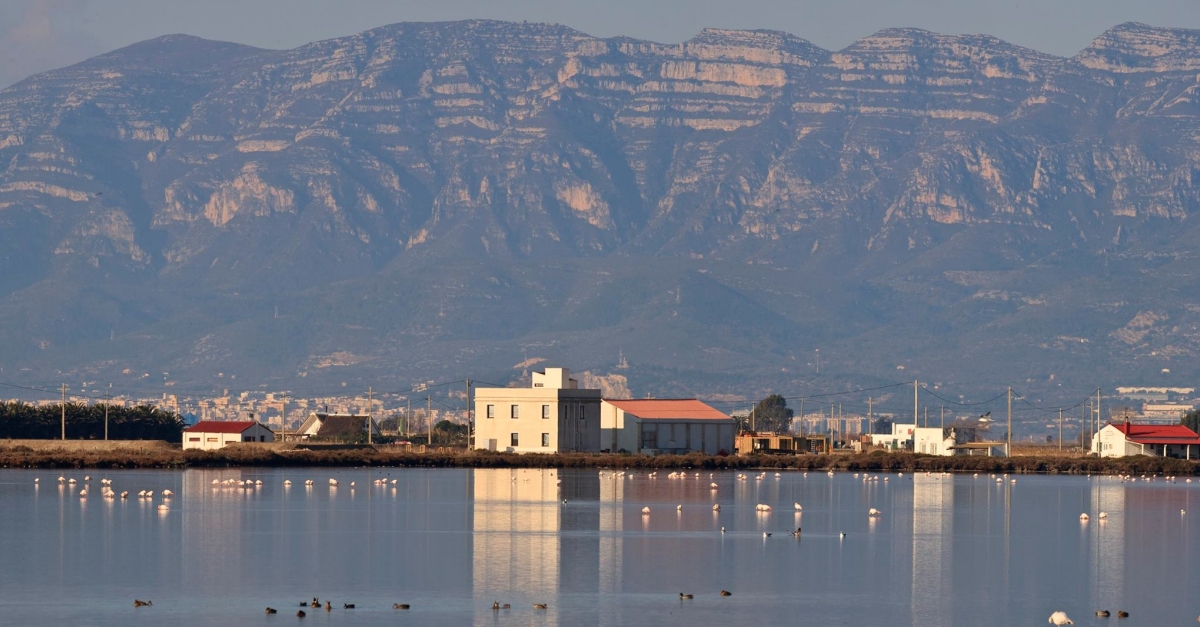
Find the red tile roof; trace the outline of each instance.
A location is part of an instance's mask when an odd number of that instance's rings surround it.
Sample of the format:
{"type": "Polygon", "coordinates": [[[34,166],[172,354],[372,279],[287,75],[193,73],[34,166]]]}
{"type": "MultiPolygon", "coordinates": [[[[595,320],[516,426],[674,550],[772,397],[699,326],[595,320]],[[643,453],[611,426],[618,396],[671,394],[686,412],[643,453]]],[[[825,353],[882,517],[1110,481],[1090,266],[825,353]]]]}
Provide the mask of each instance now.
{"type": "Polygon", "coordinates": [[[1122,432],[1128,440],[1143,444],[1155,444],[1200,445],[1200,436],[1182,424],[1174,425],[1150,425],[1126,423],[1113,423],[1112,426],[1122,432]]]}
{"type": "Polygon", "coordinates": [[[606,402],[632,415],[645,420],[665,419],[688,420],[728,420],[729,416],[696,399],[655,399],[621,400],[604,399],[606,402]]]}
{"type": "Polygon", "coordinates": [[[259,423],[255,421],[201,421],[190,427],[183,430],[186,432],[219,433],[241,433],[259,423]]]}

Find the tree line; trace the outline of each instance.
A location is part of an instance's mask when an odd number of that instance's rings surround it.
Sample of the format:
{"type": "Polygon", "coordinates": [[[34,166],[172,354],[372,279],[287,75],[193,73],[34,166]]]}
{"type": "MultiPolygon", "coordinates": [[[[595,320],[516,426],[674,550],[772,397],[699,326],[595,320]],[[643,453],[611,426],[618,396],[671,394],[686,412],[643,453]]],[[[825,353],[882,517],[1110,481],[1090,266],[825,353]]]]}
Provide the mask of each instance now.
{"type": "MultiPolygon", "coordinates": [[[[180,415],[147,405],[132,407],[108,406],[108,439],[113,440],[164,440],[172,442],[180,442],[184,425],[180,415]]],[[[23,439],[59,439],[62,435],[62,405],[36,406],[21,402],[0,402],[0,438],[23,439]]],[[[66,438],[76,440],[85,439],[104,440],[105,418],[105,406],[101,404],[90,405],[70,403],[66,405],[66,438]]]]}

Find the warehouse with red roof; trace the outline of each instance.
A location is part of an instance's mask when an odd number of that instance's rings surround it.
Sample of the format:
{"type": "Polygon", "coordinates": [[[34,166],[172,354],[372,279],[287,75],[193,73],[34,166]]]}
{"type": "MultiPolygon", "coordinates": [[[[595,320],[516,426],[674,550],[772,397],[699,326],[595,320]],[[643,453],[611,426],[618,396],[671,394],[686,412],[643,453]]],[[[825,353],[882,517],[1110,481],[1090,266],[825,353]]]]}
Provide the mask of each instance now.
{"type": "Polygon", "coordinates": [[[702,452],[712,455],[733,452],[736,427],[734,419],[701,401],[692,399],[604,399],[601,404],[601,442],[603,448],[613,452],[625,451],[637,454],[683,454],[691,452],[702,452]]]}

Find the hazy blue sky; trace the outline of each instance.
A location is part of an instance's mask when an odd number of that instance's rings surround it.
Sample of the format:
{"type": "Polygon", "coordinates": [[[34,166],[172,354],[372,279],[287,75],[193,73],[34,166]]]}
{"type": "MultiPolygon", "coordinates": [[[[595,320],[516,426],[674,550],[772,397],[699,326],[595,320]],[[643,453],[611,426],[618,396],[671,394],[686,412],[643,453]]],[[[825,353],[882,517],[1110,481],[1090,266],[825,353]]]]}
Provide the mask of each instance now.
{"type": "Polygon", "coordinates": [[[1069,57],[1106,29],[1121,22],[1139,21],[1162,26],[1200,28],[1200,0],[541,0],[0,0],[0,87],[36,72],[60,67],[115,48],[168,33],[184,33],[272,48],[285,48],[400,21],[432,21],[480,18],[558,22],[597,36],[625,35],[664,42],[682,42],[704,27],[765,28],[787,31],[834,50],[885,27],[918,27],[945,33],[985,33],[1043,51],[1069,57]]]}

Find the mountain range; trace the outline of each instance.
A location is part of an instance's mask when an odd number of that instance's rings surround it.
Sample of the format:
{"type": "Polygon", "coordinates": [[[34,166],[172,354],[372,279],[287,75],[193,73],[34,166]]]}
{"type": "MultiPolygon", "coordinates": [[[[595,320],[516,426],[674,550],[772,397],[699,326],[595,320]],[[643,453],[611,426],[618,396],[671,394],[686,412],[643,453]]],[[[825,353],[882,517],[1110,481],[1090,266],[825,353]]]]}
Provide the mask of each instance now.
{"type": "Polygon", "coordinates": [[[163,36],[27,79],[0,92],[0,380],[44,385],[112,382],[114,390],[197,393],[219,389],[408,389],[413,382],[464,378],[504,383],[538,364],[625,375],[634,394],[735,399],[777,391],[806,394],[919,379],[961,401],[1013,386],[1031,398],[1069,400],[1112,385],[1191,385],[1200,373],[1200,298],[1195,213],[1200,202],[1200,31],[1119,24],[1071,59],[1048,55],[983,35],[953,36],[891,28],[832,52],[783,32],[708,29],[679,45],[592,36],[558,25],[472,21],[398,24],[288,50],[267,50],[179,35],[163,36]]]}

